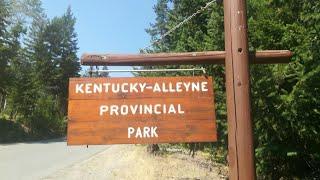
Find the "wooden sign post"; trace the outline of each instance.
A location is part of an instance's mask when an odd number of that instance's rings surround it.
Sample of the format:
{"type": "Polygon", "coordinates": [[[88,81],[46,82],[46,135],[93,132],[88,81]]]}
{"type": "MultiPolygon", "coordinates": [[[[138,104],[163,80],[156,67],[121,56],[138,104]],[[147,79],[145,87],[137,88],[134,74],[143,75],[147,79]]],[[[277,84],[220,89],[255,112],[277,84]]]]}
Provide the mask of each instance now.
{"type": "Polygon", "coordinates": [[[246,7],[245,0],[224,0],[224,12],[225,42],[226,59],[225,63],[226,69],[226,82],[228,129],[228,160],[230,172],[229,173],[230,179],[241,179],[251,180],[255,179],[255,169],[254,158],[253,139],[252,126],[250,102],[250,95],[249,60],[249,55],[248,44],[246,7]]]}
{"type": "Polygon", "coordinates": [[[248,47],[247,22],[246,11],[246,0],[224,0],[224,15],[225,37],[225,51],[194,52],[184,53],[138,54],[140,55],[123,55],[101,54],[84,54],[81,59],[82,65],[128,65],[141,66],[148,65],[193,64],[221,64],[225,63],[226,71],[226,75],[228,123],[228,150],[229,178],[232,180],[250,180],[255,179],[255,173],[252,126],[250,102],[249,63],[263,64],[282,63],[288,63],[292,53],[286,50],[259,51],[253,54],[249,54],[248,47]]]}

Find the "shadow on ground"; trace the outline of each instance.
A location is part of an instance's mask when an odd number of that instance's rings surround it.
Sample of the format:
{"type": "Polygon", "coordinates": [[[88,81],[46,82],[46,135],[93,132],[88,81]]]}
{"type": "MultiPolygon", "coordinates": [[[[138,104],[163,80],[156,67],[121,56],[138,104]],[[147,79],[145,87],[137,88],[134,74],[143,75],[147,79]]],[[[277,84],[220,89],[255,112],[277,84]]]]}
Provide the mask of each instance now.
{"type": "Polygon", "coordinates": [[[49,143],[57,141],[62,141],[64,140],[59,138],[62,136],[45,137],[41,137],[37,135],[32,134],[27,132],[20,123],[3,119],[0,119],[0,144],[6,144],[17,143],[21,142],[32,143],[33,141],[42,140],[44,140],[40,142],[45,143],[49,143]],[[52,138],[58,138],[60,139],[56,139],[52,140],[52,138]]]}

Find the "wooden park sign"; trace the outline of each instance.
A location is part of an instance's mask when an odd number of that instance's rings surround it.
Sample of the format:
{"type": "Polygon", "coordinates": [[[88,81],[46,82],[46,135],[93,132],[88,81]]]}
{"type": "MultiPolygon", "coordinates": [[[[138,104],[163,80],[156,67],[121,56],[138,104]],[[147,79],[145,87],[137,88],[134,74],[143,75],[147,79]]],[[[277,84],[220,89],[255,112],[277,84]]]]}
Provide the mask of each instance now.
{"type": "Polygon", "coordinates": [[[177,142],[209,142],[216,141],[215,111],[212,84],[212,77],[201,77],[161,77],[149,78],[145,77],[125,78],[71,78],[69,83],[68,134],[68,145],[109,144],[158,143],[177,142]]]}
{"type": "MultiPolygon", "coordinates": [[[[249,63],[264,64],[288,63],[292,53],[286,50],[274,50],[260,51],[249,53],[248,42],[248,31],[246,9],[246,0],[223,0],[224,12],[224,23],[225,51],[213,51],[199,52],[177,53],[145,54],[131,55],[95,54],[84,54],[81,59],[82,65],[108,65],[143,66],[179,64],[224,64],[225,66],[227,105],[228,127],[228,153],[229,179],[234,180],[251,180],[255,179],[254,149],[250,102],[250,90],[249,67],[249,63]]],[[[92,124],[91,128],[95,128],[92,124]]]]}

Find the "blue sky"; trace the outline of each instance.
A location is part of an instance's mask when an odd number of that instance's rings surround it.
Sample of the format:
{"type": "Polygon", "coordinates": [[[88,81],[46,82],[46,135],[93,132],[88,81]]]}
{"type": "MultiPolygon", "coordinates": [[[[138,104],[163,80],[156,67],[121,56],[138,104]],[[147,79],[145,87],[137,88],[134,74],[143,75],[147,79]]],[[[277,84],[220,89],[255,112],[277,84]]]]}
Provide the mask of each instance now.
{"type": "MultiPolygon", "coordinates": [[[[78,43],[79,49],[78,54],[79,58],[84,52],[91,53],[138,53],[140,48],[143,48],[149,45],[150,41],[150,36],[145,31],[155,19],[155,15],[152,7],[156,4],[156,0],[139,0],[135,1],[131,0],[92,0],[88,1],[70,0],[42,0],[43,8],[50,19],[56,16],[61,16],[70,4],[73,13],[77,20],[75,28],[78,35],[78,43]]],[[[116,77],[131,76],[130,73],[112,73],[111,76],[116,77]]],[[[109,67],[109,69],[127,69],[130,67],[109,67]]]]}

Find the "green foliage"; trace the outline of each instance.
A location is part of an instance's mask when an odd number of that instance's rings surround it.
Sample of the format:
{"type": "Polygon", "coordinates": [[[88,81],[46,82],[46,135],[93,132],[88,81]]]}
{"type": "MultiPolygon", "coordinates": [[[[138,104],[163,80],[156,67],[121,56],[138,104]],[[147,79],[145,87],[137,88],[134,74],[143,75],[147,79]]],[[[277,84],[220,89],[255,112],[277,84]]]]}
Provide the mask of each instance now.
{"type": "Polygon", "coordinates": [[[0,110],[5,110],[1,113],[6,113],[11,121],[18,121],[28,128],[32,134],[44,136],[48,135],[61,134],[65,132],[65,120],[67,105],[67,94],[69,77],[79,76],[80,66],[76,53],[78,49],[77,44],[77,37],[74,27],[76,21],[72,14],[70,6],[67,10],[61,17],[56,17],[51,20],[47,19],[42,7],[40,0],[19,0],[15,1],[9,0],[0,0],[0,87],[0,110]]]}
{"type": "MultiPolygon", "coordinates": [[[[259,179],[270,179],[315,178],[320,176],[320,108],[320,50],[320,1],[248,0],[249,47],[251,51],[277,49],[290,49],[294,54],[290,65],[252,65],[250,69],[251,73],[251,80],[252,112],[254,123],[254,131],[257,172],[259,179]]],[[[144,50],[148,52],[175,52],[217,50],[224,50],[223,7],[218,4],[214,4],[208,9],[174,32],[159,43],[153,45],[152,49],[144,50]]],[[[156,21],[147,31],[154,41],[178,23],[204,5],[208,1],[164,0],[159,0],[155,7],[156,21]]],[[[218,66],[206,66],[210,75],[214,77],[218,132],[219,141],[210,145],[213,157],[219,161],[225,159],[227,142],[226,107],[224,67],[218,66]]],[[[182,67],[177,65],[165,67],[170,68],[182,67]]],[[[185,74],[173,74],[177,75],[187,75],[185,74]]],[[[160,73],[155,75],[165,75],[160,73]]]]}
{"type": "Polygon", "coordinates": [[[320,147],[320,121],[319,106],[320,88],[319,50],[315,50],[313,46],[320,43],[319,35],[320,33],[319,23],[320,17],[318,8],[320,3],[315,1],[283,2],[285,1],[255,1],[251,0],[249,3],[249,27],[250,43],[251,49],[290,49],[295,53],[291,63],[287,66],[282,65],[264,66],[260,66],[256,65],[251,67],[253,104],[253,113],[255,124],[257,171],[261,177],[273,179],[299,177],[312,177],[320,174],[319,154],[318,150],[320,147]]]}
{"type": "MultiPolygon", "coordinates": [[[[223,10],[220,5],[214,4],[212,7],[200,14],[170,35],[165,38],[160,43],[154,44],[153,49],[147,49],[146,52],[183,52],[194,51],[217,50],[224,50],[223,21],[223,10]]],[[[151,36],[151,39],[155,40],[200,8],[205,5],[207,1],[198,1],[194,0],[190,1],[167,1],[161,0],[154,8],[157,16],[156,21],[147,31],[151,36]]],[[[214,82],[216,115],[219,139],[217,143],[207,143],[203,144],[204,148],[210,148],[214,159],[218,160],[220,162],[226,162],[226,150],[227,136],[226,103],[225,89],[224,84],[225,80],[223,67],[214,65],[216,66],[205,66],[209,75],[214,77],[214,82]]],[[[151,76],[193,76],[192,72],[164,73],[152,73],[151,76]]],[[[201,67],[202,65],[193,66],[187,65],[171,65],[164,68],[188,68],[201,67]]],[[[163,66],[155,66],[151,67],[143,67],[148,69],[155,68],[163,68],[163,66]]],[[[150,76],[150,74],[144,73],[139,73],[140,76],[150,76]]]]}
{"type": "Polygon", "coordinates": [[[22,123],[25,124],[31,128],[33,134],[50,136],[58,134],[63,134],[65,130],[66,126],[65,120],[64,116],[61,116],[59,112],[60,108],[58,105],[57,100],[51,96],[43,96],[36,100],[37,101],[35,105],[35,107],[31,114],[27,117],[26,122],[22,123]]]}
{"type": "Polygon", "coordinates": [[[10,16],[9,12],[8,7],[9,6],[7,2],[3,0],[0,0],[0,113],[2,110],[2,105],[4,104],[4,100],[7,93],[7,89],[10,77],[10,74],[8,70],[8,59],[12,57],[11,55],[10,46],[8,43],[9,37],[9,33],[7,27],[8,26],[10,22],[6,19],[10,16]]]}
{"type": "Polygon", "coordinates": [[[17,142],[24,140],[28,140],[29,137],[31,140],[31,137],[22,126],[18,123],[4,119],[0,118],[0,143],[17,142]]]}
{"type": "Polygon", "coordinates": [[[32,57],[35,62],[35,74],[37,83],[44,89],[51,94],[59,96],[58,100],[61,110],[62,115],[66,115],[67,97],[68,83],[69,77],[73,77],[78,76],[78,72],[80,71],[80,65],[76,53],[78,49],[77,44],[77,38],[75,31],[74,32],[75,19],[72,14],[70,8],[68,8],[66,13],[61,17],[56,17],[49,22],[39,33],[34,45],[32,47],[34,50],[32,57]]]}

